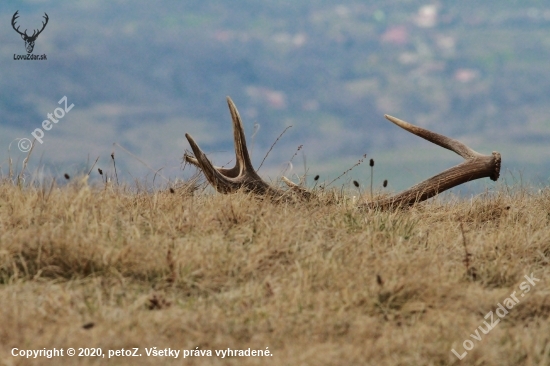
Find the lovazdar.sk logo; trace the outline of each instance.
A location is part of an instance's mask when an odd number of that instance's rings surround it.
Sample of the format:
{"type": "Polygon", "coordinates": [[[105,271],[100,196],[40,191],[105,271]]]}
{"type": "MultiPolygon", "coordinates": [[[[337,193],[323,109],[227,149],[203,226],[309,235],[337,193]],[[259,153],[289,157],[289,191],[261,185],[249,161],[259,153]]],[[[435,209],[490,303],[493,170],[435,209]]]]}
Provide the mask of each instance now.
{"type": "Polygon", "coordinates": [[[27,29],[23,32],[19,31],[20,26],[16,26],[16,22],[19,17],[17,10],[13,15],[11,23],[13,28],[21,37],[24,40],[27,53],[27,55],[18,55],[14,54],[14,60],[47,60],[46,54],[40,55],[36,55],[32,54],[35,44],[36,39],[42,32],[45,28],[48,23],[49,19],[47,13],[43,13],[46,14],[42,17],[46,20],[42,22],[42,27],[40,30],[36,29],[34,30],[32,35],[27,35],[27,29]]]}

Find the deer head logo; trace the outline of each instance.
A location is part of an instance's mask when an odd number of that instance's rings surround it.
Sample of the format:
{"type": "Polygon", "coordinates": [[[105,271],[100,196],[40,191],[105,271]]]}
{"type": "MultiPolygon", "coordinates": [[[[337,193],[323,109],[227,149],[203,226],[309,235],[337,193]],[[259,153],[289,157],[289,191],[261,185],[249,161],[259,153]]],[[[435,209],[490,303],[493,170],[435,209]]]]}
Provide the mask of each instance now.
{"type": "Polygon", "coordinates": [[[39,34],[43,31],[47,24],[49,19],[48,15],[45,12],[45,22],[41,22],[43,23],[42,29],[38,30],[34,30],[33,34],[31,36],[27,35],[27,29],[23,33],[19,31],[19,25],[16,29],[16,20],[19,16],[17,10],[12,18],[12,26],[15,31],[20,34],[25,43],[25,47],[28,54],[32,53],[34,48],[35,42],[39,34]]]}

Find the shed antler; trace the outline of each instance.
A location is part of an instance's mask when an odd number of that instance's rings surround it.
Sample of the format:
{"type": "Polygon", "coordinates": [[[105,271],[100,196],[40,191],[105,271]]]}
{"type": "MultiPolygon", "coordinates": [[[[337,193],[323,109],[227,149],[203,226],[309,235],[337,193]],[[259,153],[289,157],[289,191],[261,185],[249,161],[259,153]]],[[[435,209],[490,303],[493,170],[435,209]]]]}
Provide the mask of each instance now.
{"type": "Polygon", "coordinates": [[[495,182],[500,176],[501,156],[499,152],[493,151],[491,155],[484,155],[475,151],[459,141],[433,132],[385,114],[385,118],[402,128],[431,142],[456,153],[466,160],[462,163],[444,171],[406,190],[391,197],[363,204],[363,207],[370,208],[384,208],[404,206],[409,206],[428,199],[451,188],[473,180],[488,177],[495,182]]]}
{"type": "MultiPolygon", "coordinates": [[[[469,181],[487,177],[495,181],[499,178],[501,159],[500,153],[494,152],[490,155],[483,155],[473,150],[461,142],[414,125],[391,116],[385,115],[387,119],[402,128],[435,144],[452,151],[463,157],[465,161],[406,190],[391,197],[362,204],[361,207],[372,209],[377,208],[385,209],[412,205],[430,198],[444,191],[469,181]]],[[[193,151],[194,157],[186,153],[184,157],[185,161],[200,168],[208,180],[219,193],[232,193],[241,189],[261,195],[276,197],[283,197],[288,192],[272,186],[262,180],[252,166],[246,143],[243,126],[238,111],[229,96],[227,100],[233,122],[233,128],[236,159],[235,167],[228,169],[214,166],[189,134],[185,135],[190,144],[193,151]]],[[[293,190],[307,197],[311,194],[283,176],[283,181],[293,190]]]]}
{"type": "MultiPolygon", "coordinates": [[[[229,169],[213,166],[212,164],[194,140],[190,134],[185,135],[194,153],[194,157],[186,153],[184,156],[185,161],[200,168],[212,186],[220,193],[233,193],[241,189],[261,195],[270,196],[276,198],[284,196],[287,192],[278,188],[274,187],[263,181],[254,169],[252,165],[246,144],[244,131],[241,119],[237,109],[231,98],[227,97],[227,101],[232,118],[236,161],[235,166],[229,169]]],[[[294,191],[306,196],[310,194],[303,189],[283,176],[283,181],[294,191]]]]}

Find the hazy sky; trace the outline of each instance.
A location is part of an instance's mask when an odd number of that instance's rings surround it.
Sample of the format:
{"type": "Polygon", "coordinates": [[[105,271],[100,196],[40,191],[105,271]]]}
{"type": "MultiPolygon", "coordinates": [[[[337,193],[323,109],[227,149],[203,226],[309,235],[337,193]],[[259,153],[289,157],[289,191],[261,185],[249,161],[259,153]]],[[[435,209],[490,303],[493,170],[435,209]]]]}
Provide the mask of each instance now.
{"type": "MultiPolygon", "coordinates": [[[[550,52],[550,42],[544,41],[550,22],[550,6],[535,1],[501,5],[498,1],[468,8],[446,1],[390,1],[380,6],[375,2],[269,2],[233,1],[230,6],[223,2],[69,1],[3,1],[0,5],[0,125],[0,159],[4,176],[8,170],[8,155],[20,166],[25,155],[17,148],[20,141],[38,136],[43,143],[36,144],[29,166],[34,170],[42,161],[48,174],[76,173],[99,157],[98,166],[108,170],[112,166],[110,155],[114,148],[123,179],[151,177],[158,168],[165,177],[181,178],[193,172],[181,172],[181,158],[188,145],[183,135],[190,132],[218,165],[232,162],[231,129],[225,98],[231,94],[245,121],[254,161],[257,167],[272,143],[286,127],[292,126],[273,149],[261,173],[274,178],[303,144],[303,148],[293,159],[293,173],[302,175],[306,166],[309,174],[333,177],[351,167],[365,153],[377,160],[377,180],[390,179],[391,188],[400,189],[461,160],[388,124],[382,117],[385,112],[458,138],[485,154],[497,149],[503,153],[504,168],[542,182],[548,178],[550,124],[546,112],[550,95],[550,68],[544,59],[550,52]],[[49,16],[48,23],[36,40],[33,55],[47,55],[46,61],[13,60],[26,53],[24,42],[10,24],[15,11],[19,11],[18,26],[29,35],[42,27],[44,12],[49,16]],[[74,107],[65,113],[65,101],[74,107]],[[255,137],[251,138],[255,125],[260,127],[255,137]]],[[[354,169],[349,178],[368,179],[370,171],[367,165],[354,169]]]]}

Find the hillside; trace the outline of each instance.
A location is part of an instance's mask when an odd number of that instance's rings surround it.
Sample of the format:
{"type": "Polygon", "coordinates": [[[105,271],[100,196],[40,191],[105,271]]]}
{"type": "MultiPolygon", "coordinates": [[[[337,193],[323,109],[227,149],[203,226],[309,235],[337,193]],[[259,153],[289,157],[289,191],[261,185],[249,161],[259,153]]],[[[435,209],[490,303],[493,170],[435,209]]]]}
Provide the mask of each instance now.
{"type": "Polygon", "coordinates": [[[242,194],[223,196],[202,193],[192,182],[148,195],[144,190],[90,185],[84,180],[72,178],[67,186],[18,187],[4,181],[0,188],[0,359],[12,365],[42,365],[47,360],[11,356],[23,350],[89,348],[107,356],[71,357],[64,355],[51,360],[58,365],[154,365],[163,364],[208,365],[499,365],[548,365],[550,357],[548,338],[550,305],[548,291],[550,191],[506,186],[469,200],[448,196],[404,210],[390,212],[358,211],[350,192],[336,190],[324,193],[308,203],[275,204],[242,194]],[[269,351],[270,356],[216,357],[216,350],[250,350],[269,351]],[[178,358],[145,356],[153,347],[180,351],[178,358]],[[120,351],[136,348],[141,357],[120,357],[120,351]],[[202,350],[203,356],[189,356],[202,350]],[[488,333],[487,323],[495,325],[488,333]]]}

